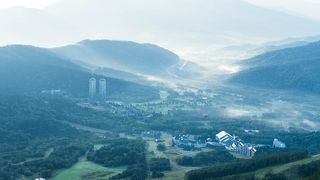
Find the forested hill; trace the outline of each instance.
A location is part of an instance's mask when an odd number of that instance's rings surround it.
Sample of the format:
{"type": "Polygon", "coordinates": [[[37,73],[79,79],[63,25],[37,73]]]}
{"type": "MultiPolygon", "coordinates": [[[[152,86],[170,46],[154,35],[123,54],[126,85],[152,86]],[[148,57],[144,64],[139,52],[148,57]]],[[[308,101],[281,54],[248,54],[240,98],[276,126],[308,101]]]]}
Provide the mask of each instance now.
{"type": "Polygon", "coordinates": [[[52,111],[48,106],[47,102],[39,99],[28,98],[24,97],[16,97],[12,96],[4,97],[0,96],[0,140],[2,149],[1,150],[14,148],[13,146],[15,142],[21,145],[26,145],[29,140],[35,138],[62,137],[67,137],[70,135],[76,135],[77,131],[74,129],[61,123],[57,119],[58,114],[52,111]]]}
{"type": "Polygon", "coordinates": [[[267,88],[271,88],[295,90],[310,92],[315,93],[320,93],[320,70],[319,72],[320,64],[320,42],[316,42],[303,46],[275,51],[260,55],[246,61],[242,64],[248,68],[234,75],[230,80],[230,82],[240,84],[259,87],[267,88]]]}
{"type": "MultiPolygon", "coordinates": [[[[90,72],[66,59],[47,50],[30,46],[13,45],[0,48],[0,94],[5,95],[36,95],[40,94],[42,90],[60,89],[64,91],[69,95],[77,97],[88,97],[88,79],[92,76],[90,72]]],[[[141,85],[113,78],[107,78],[108,90],[107,94],[109,99],[124,101],[141,101],[157,99],[159,96],[158,90],[155,88],[141,85]]]]}
{"type": "Polygon", "coordinates": [[[55,170],[69,167],[77,161],[79,157],[83,155],[91,146],[89,140],[92,136],[88,133],[76,129],[63,122],[69,121],[74,118],[79,119],[95,116],[91,110],[82,108],[64,99],[50,98],[40,98],[16,96],[0,96],[0,180],[18,179],[25,177],[28,179],[35,179],[34,175],[49,178],[55,170]],[[64,108],[62,112],[58,107],[64,108]]]}
{"type": "Polygon", "coordinates": [[[171,66],[178,63],[180,59],[177,55],[168,50],[152,44],[143,44],[127,41],[96,40],[85,40],[73,45],[52,49],[50,49],[54,52],[70,59],[79,61],[85,64],[92,65],[100,67],[105,67],[112,68],[118,70],[132,73],[147,74],[157,75],[166,73],[166,69],[171,66]]]}

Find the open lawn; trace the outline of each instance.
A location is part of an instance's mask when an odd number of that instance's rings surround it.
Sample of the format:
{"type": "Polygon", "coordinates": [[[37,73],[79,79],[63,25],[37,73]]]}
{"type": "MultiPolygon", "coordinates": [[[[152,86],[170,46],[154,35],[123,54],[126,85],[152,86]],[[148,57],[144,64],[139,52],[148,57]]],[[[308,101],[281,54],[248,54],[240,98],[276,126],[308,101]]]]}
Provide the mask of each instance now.
{"type": "Polygon", "coordinates": [[[52,180],[84,180],[88,179],[93,180],[100,180],[110,178],[110,177],[122,172],[127,168],[125,167],[113,168],[109,168],[101,166],[97,164],[87,161],[80,161],[70,168],[62,171],[55,176],[52,180]]]}

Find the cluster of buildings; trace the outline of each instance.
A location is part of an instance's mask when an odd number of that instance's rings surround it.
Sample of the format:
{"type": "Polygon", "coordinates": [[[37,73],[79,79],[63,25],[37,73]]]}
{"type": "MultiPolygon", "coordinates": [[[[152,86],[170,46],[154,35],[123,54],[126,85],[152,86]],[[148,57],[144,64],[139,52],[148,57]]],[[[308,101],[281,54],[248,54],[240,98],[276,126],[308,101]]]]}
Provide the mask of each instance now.
{"type": "MultiPolygon", "coordinates": [[[[194,140],[191,135],[178,135],[173,137],[172,140],[172,144],[182,148],[185,149],[185,147],[191,147],[187,149],[195,150],[199,150],[202,148],[209,147],[225,147],[228,151],[241,155],[245,157],[251,158],[255,156],[257,152],[257,150],[252,144],[243,142],[239,137],[230,134],[225,131],[222,131],[217,134],[216,133],[215,139],[209,138],[205,140],[194,140]]],[[[286,148],[286,144],[277,139],[274,139],[272,148],[286,148]]],[[[252,133],[258,133],[259,131],[254,130],[252,133]]]]}
{"type": "Polygon", "coordinates": [[[41,92],[42,94],[53,95],[51,96],[58,95],[62,95],[66,94],[66,92],[60,89],[52,89],[50,90],[42,90],[41,92]]]}
{"type": "Polygon", "coordinates": [[[228,133],[224,131],[219,132],[221,133],[216,134],[216,139],[219,143],[220,144],[224,146],[227,150],[235,152],[244,156],[250,157],[254,157],[257,151],[253,146],[248,143],[245,143],[241,140],[235,136],[233,136],[228,133]]]}
{"type": "Polygon", "coordinates": [[[257,150],[251,145],[247,143],[243,143],[239,138],[235,137],[224,131],[222,131],[216,135],[216,141],[213,140],[215,139],[208,138],[208,139],[204,141],[198,140],[193,140],[187,135],[178,135],[173,137],[172,140],[172,144],[179,146],[177,147],[182,147],[186,146],[196,148],[194,149],[199,149],[207,147],[215,147],[219,146],[224,147],[228,150],[242,155],[248,157],[254,157],[257,150]]]}
{"type": "Polygon", "coordinates": [[[41,178],[35,178],[35,180],[45,180],[47,179],[43,178],[39,177],[41,178]]]}
{"type": "Polygon", "coordinates": [[[205,142],[201,142],[200,140],[191,140],[191,138],[187,135],[177,135],[172,138],[172,143],[173,145],[177,145],[179,147],[183,146],[187,146],[200,149],[201,148],[203,148],[207,146],[205,142]]]}
{"type": "Polygon", "coordinates": [[[98,88],[97,87],[97,82],[96,78],[93,77],[89,79],[89,99],[91,103],[94,103],[98,101],[103,102],[107,101],[106,100],[106,89],[107,85],[106,83],[106,79],[103,78],[99,79],[98,88]]]}

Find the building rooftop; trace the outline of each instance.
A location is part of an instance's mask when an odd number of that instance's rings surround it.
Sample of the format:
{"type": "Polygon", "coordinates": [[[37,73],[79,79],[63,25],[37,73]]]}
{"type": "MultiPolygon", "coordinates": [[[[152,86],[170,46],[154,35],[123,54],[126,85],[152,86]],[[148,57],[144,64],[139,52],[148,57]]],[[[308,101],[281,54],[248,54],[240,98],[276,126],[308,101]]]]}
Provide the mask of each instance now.
{"type": "Polygon", "coordinates": [[[215,136],[220,139],[227,135],[228,133],[224,131],[222,131],[215,136]]]}

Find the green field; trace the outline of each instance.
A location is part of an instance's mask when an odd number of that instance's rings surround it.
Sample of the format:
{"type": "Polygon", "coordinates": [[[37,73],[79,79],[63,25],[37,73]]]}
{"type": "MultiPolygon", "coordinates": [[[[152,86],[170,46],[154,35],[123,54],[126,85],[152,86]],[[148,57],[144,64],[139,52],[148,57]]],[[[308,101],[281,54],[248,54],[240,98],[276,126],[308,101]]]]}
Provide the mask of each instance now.
{"type": "Polygon", "coordinates": [[[80,161],[70,168],[62,171],[55,176],[52,180],[83,180],[87,179],[94,180],[99,180],[106,179],[119,173],[123,172],[126,168],[126,167],[113,168],[109,168],[101,166],[97,164],[87,161],[80,161]]]}

